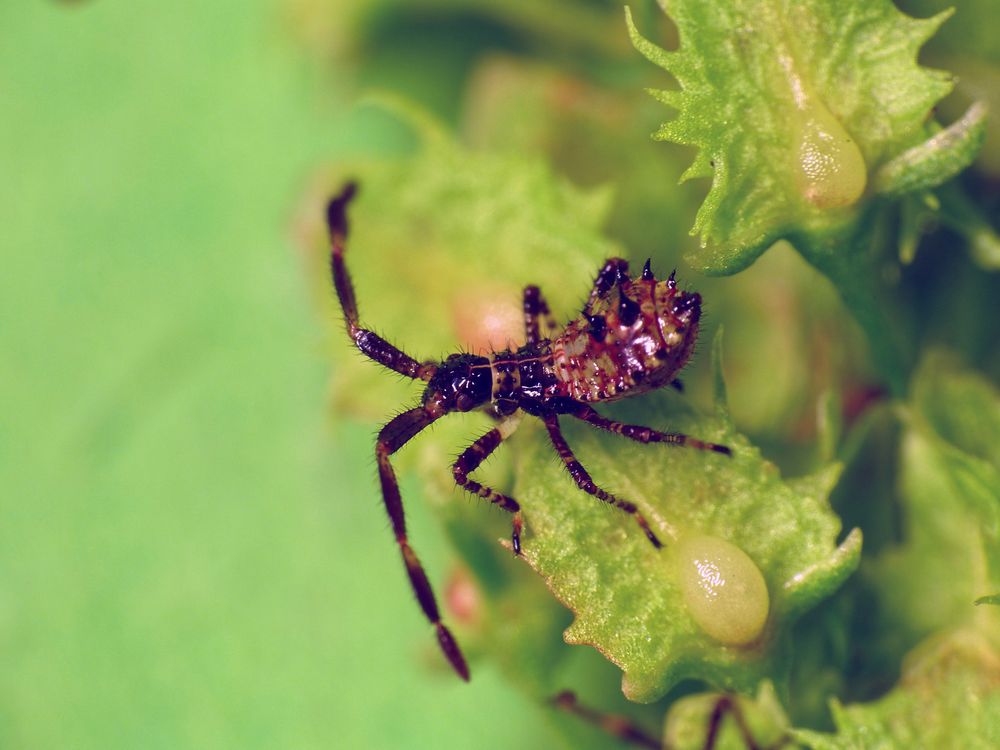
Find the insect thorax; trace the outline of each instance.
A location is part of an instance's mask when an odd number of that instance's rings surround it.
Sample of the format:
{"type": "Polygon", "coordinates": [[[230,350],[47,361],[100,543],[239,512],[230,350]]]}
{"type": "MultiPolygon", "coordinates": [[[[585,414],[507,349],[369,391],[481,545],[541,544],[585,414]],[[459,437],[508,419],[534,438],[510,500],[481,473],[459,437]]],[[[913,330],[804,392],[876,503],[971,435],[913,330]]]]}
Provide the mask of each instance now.
{"type": "Polygon", "coordinates": [[[485,357],[469,354],[452,354],[438,366],[423,395],[423,404],[441,413],[457,411],[464,412],[479,408],[491,400],[491,370],[489,360],[485,357]]]}

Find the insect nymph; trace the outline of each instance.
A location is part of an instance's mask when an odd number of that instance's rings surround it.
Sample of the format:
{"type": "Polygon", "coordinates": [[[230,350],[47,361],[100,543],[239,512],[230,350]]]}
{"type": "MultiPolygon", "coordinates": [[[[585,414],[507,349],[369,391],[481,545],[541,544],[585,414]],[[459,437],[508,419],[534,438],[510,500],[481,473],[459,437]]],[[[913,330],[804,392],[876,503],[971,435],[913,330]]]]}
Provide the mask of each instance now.
{"type": "Polygon", "coordinates": [[[332,245],[331,262],[334,283],[350,337],[363,354],[387,368],[427,384],[420,405],[398,415],[382,428],[376,442],[376,457],[384,503],[416,597],[427,619],[434,625],[440,647],[456,672],[467,681],[470,675],[464,658],[449,629],[442,622],[434,593],[423,568],[408,541],[399,487],[389,457],[427,426],[450,412],[486,411],[498,423],[468,447],[453,464],[454,479],[463,489],[496,505],[513,515],[512,547],[516,555],[521,553],[522,514],[517,500],[471,479],[470,475],[514,430],[521,411],[541,419],[555,449],[579,488],[633,516],[654,548],[662,545],[637,506],[598,487],[575,457],[560,429],[559,415],[567,415],[641,443],[665,443],[730,454],[729,448],[676,433],[669,433],[605,419],[590,404],[650,391],[671,383],[690,357],[696,339],[700,314],[700,295],[679,290],[673,278],[656,281],[647,261],[640,278],[631,279],[626,261],[614,257],[603,264],[581,316],[558,331],[538,286],[526,286],[523,296],[526,341],[519,349],[494,352],[488,355],[454,354],[441,362],[418,361],[360,325],[353,286],[344,261],[348,225],[345,211],[357,188],[351,182],[327,206],[327,220],[332,245]],[[544,337],[539,327],[544,319],[547,331],[544,337]]]}

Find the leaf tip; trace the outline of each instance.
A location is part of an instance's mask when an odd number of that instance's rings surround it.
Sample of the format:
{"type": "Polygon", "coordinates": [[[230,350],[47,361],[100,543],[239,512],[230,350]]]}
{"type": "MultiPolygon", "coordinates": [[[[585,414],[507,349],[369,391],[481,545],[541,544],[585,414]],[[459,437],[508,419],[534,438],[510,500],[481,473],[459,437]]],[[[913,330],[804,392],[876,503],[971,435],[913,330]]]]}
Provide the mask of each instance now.
{"type": "Polygon", "coordinates": [[[670,70],[667,61],[671,54],[643,36],[635,24],[629,6],[625,4],[624,8],[625,22],[627,27],[629,38],[634,48],[649,61],[665,69],[670,70]]]}

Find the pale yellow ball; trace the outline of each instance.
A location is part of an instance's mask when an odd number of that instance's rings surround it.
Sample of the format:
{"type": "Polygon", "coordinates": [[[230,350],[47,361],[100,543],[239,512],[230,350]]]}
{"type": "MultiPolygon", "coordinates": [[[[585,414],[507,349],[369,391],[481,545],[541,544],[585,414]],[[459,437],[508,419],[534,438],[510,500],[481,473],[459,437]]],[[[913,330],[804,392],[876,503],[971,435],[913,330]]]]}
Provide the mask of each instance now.
{"type": "Polygon", "coordinates": [[[763,631],[769,611],[769,596],[766,584],[760,570],[750,557],[738,547],[720,538],[706,535],[694,535],[681,539],[674,547],[673,559],[676,566],[681,591],[691,617],[709,636],[723,644],[733,646],[746,646],[757,640],[763,631]]]}

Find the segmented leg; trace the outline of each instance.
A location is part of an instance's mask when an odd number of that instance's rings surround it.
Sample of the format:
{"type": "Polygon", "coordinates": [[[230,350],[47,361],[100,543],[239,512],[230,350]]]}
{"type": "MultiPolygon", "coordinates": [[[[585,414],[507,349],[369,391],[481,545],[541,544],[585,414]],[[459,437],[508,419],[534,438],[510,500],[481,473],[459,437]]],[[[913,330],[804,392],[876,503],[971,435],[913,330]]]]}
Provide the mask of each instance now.
{"type": "Polygon", "coordinates": [[[519,419],[507,419],[482,436],[466,449],[453,464],[453,472],[456,483],[469,492],[490,501],[513,515],[512,542],[514,554],[521,555],[520,537],[523,524],[519,504],[511,497],[504,495],[469,478],[469,474],[476,470],[489,455],[493,453],[502,442],[512,434],[518,423],[519,419]]]}
{"type": "Polygon", "coordinates": [[[332,248],[331,255],[331,266],[334,283],[343,312],[349,335],[361,351],[371,359],[410,378],[429,381],[436,370],[436,364],[432,362],[418,362],[371,331],[360,327],[356,300],[352,282],[344,261],[345,243],[348,231],[346,209],[357,190],[356,183],[347,183],[338,196],[332,199],[328,205],[326,215],[332,248]]]}
{"type": "Polygon", "coordinates": [[[787,733],[776,741],[766,746],[760,746],[753,735],[736,698],[729,695],[721,695],[718,699],[709,718],[709,723],[703,750],[714,750],[724,717],[728,712],[732,715],[747,750],[777,750],[790,741],[787,733]]]}
{"type": "Polygon", "coordinates": [[[581,489],[603,501],[612,505],[633,516],[651,543],[657,548],[663,547],[643,515],[633,503],[618,498],[604,490],[594,483],[591,477],[575,457],[561,432],[557,415],[553,414],[542,415],[542,419],[548,431],[551,441],[571,476],[581,489]]]}
{"type": "Polygon", "coordinates": [[[640,443],[665,443],[712,451],[728,455],[732,454],[731,449],[727,446],[706,442],[681,433],[672,433],[662,432],[640,425],[625,424],[602,416],[586,403],[576,402],[574,410],[567,413],[573,416],[599,428],[625,437],[640,443]]]}
{"type": "Polygon", "coordinates": [[[426,617],[435,627],[438,641],[443,653],[461,678],[467,681],[469,677],[469,670],[460,649],[448,628],[442,622],[432,587],[422,566],[407,539],[403,506],[398,484],[389,458],[408,441],[437,418],[421,406],[394,417],[380,432],[376,444],[376,455],[384,503],[415,595],[426,617]]]}
{"type": "MultiPolygon", "coordinates": [[[[611,735],[631,744],[653,750],[666,750],[667,746],[637,726],[626,717],[605,713],[579,704],[574,693],[570,691],[565,691],[552,698],[553,705],[594,725],[611,735]]],[[[719,736],[723,719],[727,713],[732,714],[744,744],[747,750],[777,750],[786,744],[790,738],[786,735],[766,747],[759,745],[753,735],[736,699],[728,695],[721,695],[715,704],[709,718],[703,750],[715,750],[719,736]]]]}
{"type": "Polygon", "coordinates": [[[589,317],[593,312],[593,308],[597,301],[603,299],[616,284],[628,278],[628,262],[620,258],[610,258],[605,263],[597,277],[587,302],[583,309],[583,314],[589,317]]]}
{"type": "Polygon", "coordinates": [[[648,734],[626,717],[617,715],[604,713],[579,704],[574,693],[570,691],[565,691],[552,698],[553,705],[560,709],[576,716],[596,726],[608,734],[631,744],[653,750],[662,750],[663,746],[659,740],[648,734]]]}
{"type": "Polygon", "coordinates": [[[545,338],[551,337],[556,329],[556,324],[545,299],[537,286],[532,285],[525,288],[523,294],[523,308],[525,320],[526,344],[530,346],[538,343],[542,337],[540,333],[539,318],[544,317],[547,329],[545,338]]]}
{"type": "Polygon", "coordinates": [[[733,712],[739,729],[749,750],[758,750],[756,743],[750,734],[742,715],[735,703],[730,697],[724,695],[719,698],[714,707],[710,717],[704,746],[704,750],[714,750],[721,727],[723,718],[727,712],[733,712]]]}

